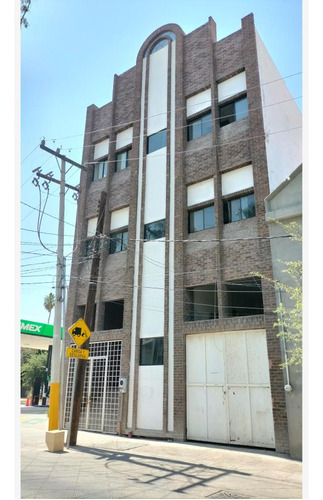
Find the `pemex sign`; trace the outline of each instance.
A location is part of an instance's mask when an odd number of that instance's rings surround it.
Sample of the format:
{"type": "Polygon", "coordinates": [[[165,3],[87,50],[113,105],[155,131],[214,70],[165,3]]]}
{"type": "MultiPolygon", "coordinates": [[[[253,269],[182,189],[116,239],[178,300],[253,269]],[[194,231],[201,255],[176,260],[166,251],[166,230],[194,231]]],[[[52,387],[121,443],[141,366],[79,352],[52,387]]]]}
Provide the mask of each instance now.
{"type": "MultiPolygon", "coordinates": [[[[21,319],[20,324],[21,334],[25,334],[38,336],[50,338],[53,338],[53,329],[54,331],[53,325],[46,324],[38,322],[21,319]]],[[[61,328],[61,339],[63,335],[63,328],[61,328]]]]}

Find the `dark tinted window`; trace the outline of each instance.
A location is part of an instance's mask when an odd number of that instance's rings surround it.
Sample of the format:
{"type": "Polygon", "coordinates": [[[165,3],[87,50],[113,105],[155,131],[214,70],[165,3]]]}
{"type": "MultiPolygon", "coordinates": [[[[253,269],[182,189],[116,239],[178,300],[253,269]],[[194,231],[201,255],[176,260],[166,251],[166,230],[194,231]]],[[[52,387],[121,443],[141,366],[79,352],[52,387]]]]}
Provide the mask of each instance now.
{"type": "Polygon", "coordinates": [[[127,250],[128,242],[128,231],[124,231],[122,232],[114,233],[110,235],[109,253],[111,254],[127,250]]]}
{"type": "Polygon", "coordinates": [[[106,302],[104,310],[104,330],[119,329],[123,328],[123,322],[124,300],[115,300],[117,301],[106,302]]]}
{"type": "Polygon", "coordinates": [[[187,127],[188,133],[187,140],[190,141],[197,138],[205,135],[212,131],[212,117],[211,112],[208,113],[196,119],[191,121],[188,125],[188,129],[187,127]]]}
{"type": "Polygon", "coordinates": [[[228,223],[253,217],[255,216],[255,202],[254,193],[230,200],[225,200],[223,204],[224,223],[228,223]]]}
{"type": "Polygon", "coordinates": [[[221,127],[229,124],[235,121],[237,121],[247,117],[248,115],[248,101],[246,96],[237,100],[224,105],[219,107],[220,115],[220,125],[221,127]]]}
{"type": "Polygon", "coordinates": [[[189,212],[189,232],[191,233],[205,229],[211,228],[215,226],[214,205],[210,205],[210,206],[195,210],[189,212]]]}
{"type": "Polygon", "coordinates": [[[116,160],[115,171],[117,172],[122,170],[128,167],[129,154],[129,150],[130,149],[126,150],[117,154],[116,156],[116,160]]]}
{"type": "Polygon", "coordinates": [[[166,146],[167,144],[167,130],[165,129],[151,135],[147,138],[147,154],[151,153],[166,146]]]}
{"type": "Polygon", "coordinates": [[[163,337],[156,337],[152,338],[146,338],[140,340],[140,365],[163,365],[163,337]]]}
{"type": "Polygon", "coordinates": [[[165,219],[158,221],[147,224],[144,227],[144,239],[147,240],[152,240],[161,238],[165,237],[165,219]]]}
{"type": "Polygon", "coordinates": [[[225,284],[226,294],[226,305],[224,311],[226,317],[245,316],[263,314],[264,311],[263,306],[263,299],[262,294],[261,279],[257,277],[253,277],[240,280],[235,280],[225,284]]]}

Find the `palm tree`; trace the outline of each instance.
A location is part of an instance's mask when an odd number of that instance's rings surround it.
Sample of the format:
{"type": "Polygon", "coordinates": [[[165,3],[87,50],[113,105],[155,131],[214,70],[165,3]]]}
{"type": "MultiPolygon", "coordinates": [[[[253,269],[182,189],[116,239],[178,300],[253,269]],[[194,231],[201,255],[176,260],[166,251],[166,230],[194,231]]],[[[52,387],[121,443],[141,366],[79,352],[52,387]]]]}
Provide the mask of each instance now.
{"type": "Polygon", "coordinates": [[[55,306],[55,297],[53,293],[49,293],[44,299],[44,305],[45,309],[49,312],[48,323],[49,324],[51,313],[52,310],[55,306]]]}

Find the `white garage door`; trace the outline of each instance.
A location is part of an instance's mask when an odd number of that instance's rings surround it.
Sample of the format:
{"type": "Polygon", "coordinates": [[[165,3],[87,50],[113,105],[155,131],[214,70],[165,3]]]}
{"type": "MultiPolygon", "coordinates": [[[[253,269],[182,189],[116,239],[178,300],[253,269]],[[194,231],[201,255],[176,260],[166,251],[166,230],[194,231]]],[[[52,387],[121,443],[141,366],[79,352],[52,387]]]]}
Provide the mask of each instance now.
{"type": "Polygon", "coordinates": [[[187,336],[186,344],[187,384],[187,439],[224,443],[275,448],[268,360],[266,340],[266,334],[264,330],[244,331],[191,335],[187,336]]]}

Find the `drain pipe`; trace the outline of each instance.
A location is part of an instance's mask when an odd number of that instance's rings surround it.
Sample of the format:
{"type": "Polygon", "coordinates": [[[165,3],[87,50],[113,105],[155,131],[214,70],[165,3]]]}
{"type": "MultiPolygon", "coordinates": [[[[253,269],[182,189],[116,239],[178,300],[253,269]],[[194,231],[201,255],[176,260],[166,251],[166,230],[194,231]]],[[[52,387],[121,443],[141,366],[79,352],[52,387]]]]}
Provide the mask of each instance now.
{"type": "MultiPolygon", "coordinates": [[[[289,367],[287,363],[288,361],[287,351],[286,340],[284,335],[281,336],[283,349],[285,367],[286,383],[284,387],[285,391],[290,393],[293,389],[290,383],[290,380],[289,367]]],[[[279,328],[281,333],[283,334],[284,330],[284,328],[282,322],[282,314],[280,311],[280,326],[279,328]]],[[[280,306],[282,303],[281,290],[277,290],[279,302],[280,306]]]]}

